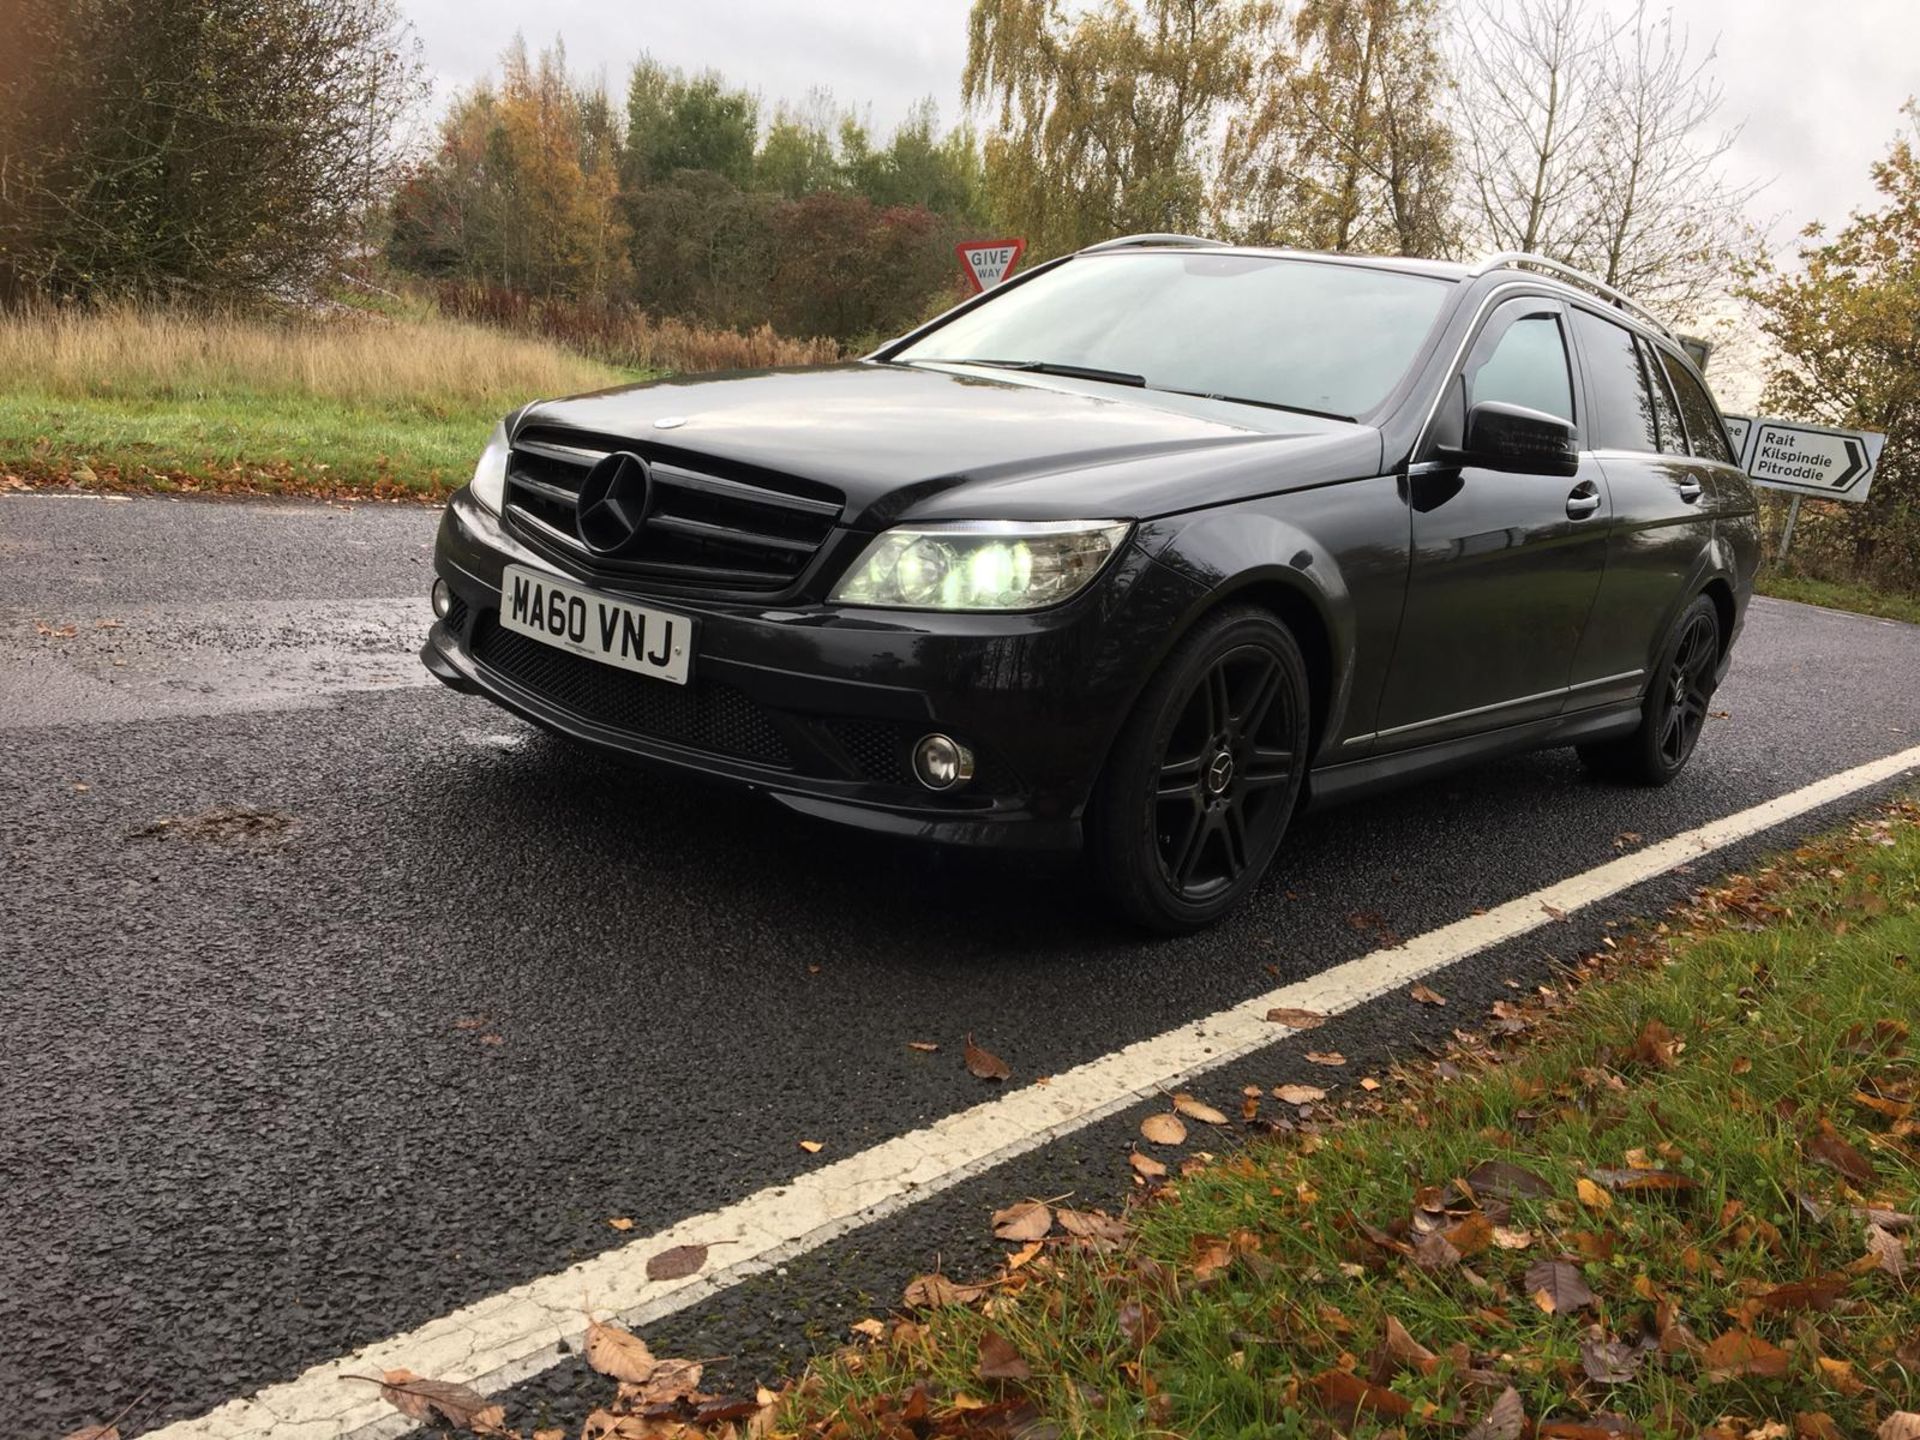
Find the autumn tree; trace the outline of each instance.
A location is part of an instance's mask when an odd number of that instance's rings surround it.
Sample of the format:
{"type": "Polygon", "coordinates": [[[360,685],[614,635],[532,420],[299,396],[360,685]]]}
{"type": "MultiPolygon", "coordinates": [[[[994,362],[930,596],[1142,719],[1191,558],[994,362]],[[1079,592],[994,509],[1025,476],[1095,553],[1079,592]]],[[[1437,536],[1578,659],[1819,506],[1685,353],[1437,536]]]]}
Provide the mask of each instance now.
{"type": "MultiPolygon", "coordinates": [[[[1804,522],[1795,553],[1805,559],[1826,558],[1854,577],[1920,592],[1920,164],[1911,130],[1899,134],[1872,174],[1881,203],[1855,215],[1829,239],[1817,224],[1806,230],[1795,270],[1762,259],[1747,268],[1740,294],[1755,307],[1762,329],[1778,351],[1761,403],[1766,412],[1814,422],[1885,433],[1887,440],[1867,502],[1823,507],[1824,514],[1804,522]],[[1821,557],[1823,538],[1838,541],[1838,553],[1821,557]]],[[[1920,107],[1910,100],[1904,111],[1910,122],[1920,122],[1920,107]]]]}
{"type": "Polygon", "coordinates": [[[1716,125],[1722,97],[1711,71],[1713,54],[1696,55],[1669,15],[1651,16],[1643,0],[1624,24],[1614,25],[1587,0],[1481,0],[1462,20],[1459,120],[1467,228],[1486,248],[1540,253],[1582,268],[1644,301],[1691,319],[1723,288],[1730,269],[1751,243],[1742,217],[1755,189],[1729,181],[1724,161],[1738,133],[1716,125]]]}
{"type": "Polygon", "coordinates": [[[1246,240],[1332,250],[1435,256],[1449,251],[1455,228],[1450,207],[1456,145],[1441,109],[1450,78],[1438,42],[1438,0],[1305,0],[1291,17],[1270,16],[1259,46],[1251,103],[1229,120],[1220,185],[1220,212],[1229,230],[1246,240]]]}
{"type": "Polygon", "coordinates": [[[361,222],[383,200],[396,159],[396,122],[417,97],[420,71],[413,45],[391,0],[9,0],[0,9],[0,293],[83,297],[162,294],[221,298],[309,288],[364,235],[361,222]]]}
{"type": "Polygon", "coordinates": [[[1126,232],[1192,231],[1206,223],[1214,160],[1212,135],[1244,92],[1251,65],[1249,43],[1268,7],[1253,0],[1107,0],[1096,8],[1070,15],[1052,0],[975,0],[969,19],[969,45],[962,85],[967,101],[992,117],[985,145],[986,191],[995,213],[1043,256],[1126,232]]]}
{"type": "Polygon", "coordinates": [[[390,253],[405,268],[486,282],[538,295],[602,298],[623,285],[627,274],[626,229],[618,208],[621,143],[611,106],[596,88],[580,86],[567,73],[564,50],[557,45],[532,62],[518,42],[505,56],[500,84],[483,83],[457,97],[441,127],[439,148],[402,186],[395,205],[390,253]]]}

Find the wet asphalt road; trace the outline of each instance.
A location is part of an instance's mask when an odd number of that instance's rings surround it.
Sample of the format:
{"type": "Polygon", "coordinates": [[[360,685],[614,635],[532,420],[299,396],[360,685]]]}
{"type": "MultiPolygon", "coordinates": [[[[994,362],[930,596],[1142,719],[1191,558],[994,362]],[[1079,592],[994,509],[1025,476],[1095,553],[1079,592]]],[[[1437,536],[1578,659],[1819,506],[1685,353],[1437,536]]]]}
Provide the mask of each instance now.
{"type": "MultiPolygon", "coordinates": [[[[186,1416],[618,1242],[616,1215],[645,1234],[983,1099],[957,1054],[969,1029],[1031,1081],[1375,948],[1356,911],[1409,936],[1613,858],[1629,833],[1653,841],[1920,741],[1920,629],[1758,601],[1703,748],[1683,780],[1656,794],[1591,783],[1568,753],[1523,757],[1377,801],[1305,818],[1255,903],[1212,933],[1149,943],[1106,920],[1074,870],[906,849],[812,825],[753,798],[621,769],[577,753],[479,702],[430,687],[414,667],[434,517],[416,509],[0,498],[0,1342],[0,1410],[13,1434],[53,1436],[148,1391],[129,1433],[186,1416]],[[216,837],[154,822],[239,805],[268,814],[260,833],[216,837]]],[[[938,1253],[957,1271],[983,1252],[985,1211],[1021,1193],[1119,1195],[1132,1118],[1120,1116],[661,1325],[655,1349],[730,1355],[735,1378],[769,1373],[890,1298],[938,1253]]],[[[1473,959],[1436,981],[1457,1003],[1445,1016],[1381,1001],[1314,1035],[1362,1063],[1408,1045],[1598,938],[1597,914],[1473,959]]],[[[577,1417],[591,1389],[564,1366],[518,1395],[515,1419],[577,1417]]],[[[1290,1078],[1285,1046],[1209,1079],[1210,1094],[1290,1078]]],[[[1705,876],[1676,876],[1623,898],[1607,915],[1658,906],[1705,876]]]]}

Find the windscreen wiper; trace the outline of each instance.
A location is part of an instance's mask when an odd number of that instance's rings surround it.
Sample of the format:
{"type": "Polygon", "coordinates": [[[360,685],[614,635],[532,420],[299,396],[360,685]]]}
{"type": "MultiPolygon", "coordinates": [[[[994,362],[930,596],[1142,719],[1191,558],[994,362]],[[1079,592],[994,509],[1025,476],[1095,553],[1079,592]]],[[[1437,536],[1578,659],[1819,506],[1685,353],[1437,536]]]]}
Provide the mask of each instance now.
{"type": "Polygon", "coordinates": [[[1058,362],[975,358],[929,358],[928,363],[959,364],[998,368],[1045,375],[1101,381],[1142,388],[1146,385],[1145,377],[1138,374],[1058,362]]]}
{"type": "Polygon", "coordinates": [[[1206,391],[1172,389],[1165,387],[1153,387],[1167,393],[1230,403],[1242,404],[1274,410],[1357,424],[1357,417],[1278,402],[1206,391]]]}

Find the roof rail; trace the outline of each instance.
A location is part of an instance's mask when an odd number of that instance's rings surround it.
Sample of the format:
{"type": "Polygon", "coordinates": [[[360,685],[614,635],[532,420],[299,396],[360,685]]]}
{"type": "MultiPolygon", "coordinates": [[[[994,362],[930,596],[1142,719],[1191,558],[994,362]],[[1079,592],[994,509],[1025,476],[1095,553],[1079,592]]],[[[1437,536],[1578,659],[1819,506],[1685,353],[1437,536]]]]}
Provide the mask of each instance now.
{"type": "Polygon", "coordinates": [[[1225,242],[1215,239],[1175,233],[1144,233],[1119,237],[1085,247],[1078,253],[1092,253],[1138,247],[1158,246],[1207,248],[1224,246],[1225,242]]]}
{"type": "Polygon", "coordinates": [[[1478,262],[1470,272],[1477,277],[1502,268],[1535,268],[1589,290],[1642,320],[1664,337],[1678,346],[1681,342],[1674,331],[1648,308],[1587,272],[1544,256],[1528,252],[1511,251],[1491,255],[1478,262]]]}

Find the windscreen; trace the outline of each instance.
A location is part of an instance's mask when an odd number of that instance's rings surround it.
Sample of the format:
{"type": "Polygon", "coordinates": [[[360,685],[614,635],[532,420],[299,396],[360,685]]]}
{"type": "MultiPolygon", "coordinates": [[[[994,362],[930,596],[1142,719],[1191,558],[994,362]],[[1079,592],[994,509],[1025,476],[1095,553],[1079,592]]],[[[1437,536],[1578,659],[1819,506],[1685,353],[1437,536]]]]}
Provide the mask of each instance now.
{"type": "Polygon", "coordinates": [[[1385,269],[1206,251],[1084,255],[985,302],[892,357],[897,362],[986,362],[1039,369],[1060,366],[1134,377],[1153,389],[1214,396],[1343,418],[1364,416],[1386,399],[1412,363],[1447,298],[1452,281],[1385,269]]]}

